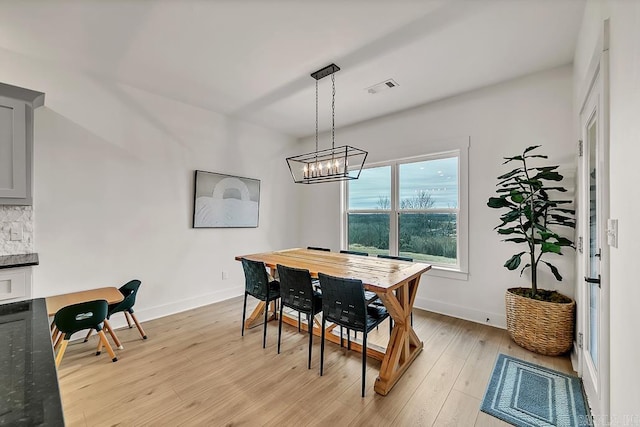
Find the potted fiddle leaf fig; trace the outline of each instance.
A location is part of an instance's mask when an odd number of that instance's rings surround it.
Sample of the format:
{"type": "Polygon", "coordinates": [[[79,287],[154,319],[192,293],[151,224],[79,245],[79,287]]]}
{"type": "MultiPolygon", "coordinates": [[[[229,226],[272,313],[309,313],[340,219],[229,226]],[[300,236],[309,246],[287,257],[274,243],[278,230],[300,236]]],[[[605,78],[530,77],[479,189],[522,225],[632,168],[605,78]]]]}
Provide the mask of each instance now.
{"type": "Polygon", "coordinates": [[[557,267],[547,260],[552,256],[562,255],[564,249],[573,248],[573,242],[558,232],[563,228],[575,228],[575,211],[571,208],[573,201],[554,197],[567,191],[561,184],[563,177],[558,171],[559,166],[541,166],[536,162],[549,157],[534,152],[539,146],[532,146],[525,149],[522,154],[512,157],[505,157],[505,164],[517,164],[514,169],[498,177],[497,196],[490,198],[487,204],[490,208],[501,209],[500,224],[495,228],[505,241],[521,245],[521,249],[507,260],[503,266],[510,270],[520,270],[520,277],[525,271],[530,270],[530,288],[516,287],[508,289],[505,296],[508,333],[516,343],[532,351],[547,355],[556,355],[564,353],[570,349],[573,341],[575,302],[570,298],[556,291],[543,290],[538,287],[539,267],[548,268],[557,281],[561,281],[562,277],[557,267]]]}

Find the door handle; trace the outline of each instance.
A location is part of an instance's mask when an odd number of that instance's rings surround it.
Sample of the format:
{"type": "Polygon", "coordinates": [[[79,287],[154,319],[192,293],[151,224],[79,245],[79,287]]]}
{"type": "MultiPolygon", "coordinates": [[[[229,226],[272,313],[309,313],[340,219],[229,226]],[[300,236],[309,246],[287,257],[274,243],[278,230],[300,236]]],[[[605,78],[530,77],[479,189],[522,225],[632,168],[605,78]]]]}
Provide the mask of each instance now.
{"type": "Polygon", "coordinates": [[[597,277],[599,278],[590,278],[585,276],[584,278],[585,282],[589,283],[598,284],[600,287],[601,281],[600,276],[597,277]]]}

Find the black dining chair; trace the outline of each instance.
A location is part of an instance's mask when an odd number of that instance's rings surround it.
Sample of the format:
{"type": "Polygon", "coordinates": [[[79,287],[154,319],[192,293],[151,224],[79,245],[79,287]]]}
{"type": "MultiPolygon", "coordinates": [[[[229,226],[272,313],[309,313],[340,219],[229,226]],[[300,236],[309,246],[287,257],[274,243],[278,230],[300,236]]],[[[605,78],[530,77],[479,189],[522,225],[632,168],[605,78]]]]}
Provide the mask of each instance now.
{"type": "Polygon", "coordinates": [[[319,247],[308,246],[307,249],[310,250],[314,250],[330,252],[330,250],[329,248],[325,248],[319,247]]]}
{"type": "Polygon", "coordinates": [[[307,319],[309,339],[308,358],[308,370],[311,366],[311,362],[313,338],[313,322],[314,316],[322,310],[322,296],[318,291],[314,290],[310,273],[308,270],[289,267],[277,264],[277,268],[280,280],[280,313],[278,335],[278,354],[280,354],[282,326],[283,307],[286,306],[298,312],[298,328],[300,332],[300,313],[304,313],[307,319]]]}
{"type": "Polygon", "coordinates": [[[270,301],[277,301],[280,297],[280,283],[276,280],[269,280],[265,264],[262,262],[254,261],[243,258],[242,261],[245,277],[245,288],[243,309],[242,322],[242,336],[244,336],[247,296],[250,295],[257,299],[265,302],[263,333],[263,348],[266,348],[266,339],[269,305],[270,301]]]}
{"type": "MultiPolygon", "coordinates": [[[[378,296],[373,292],[369,291],[365,291],[365,297],[368,303],[372,303],[375,301],[379,301],[378,296]]],[[[370,256],[367,252],[348,250],[340,250],[340,253],[355,255],[362,256],[370,256]]],[[[348,348],[350,348],[350,331],[347,331],[348,337],[348,348]]],[[[354,331],[354,339],[357,339],[357,333],[358,332],[354,331]]],[[[341,328],[341,336],[342,334],[342,326],[341,328]]],[[[380,300],[380,306],[382,303],[380,300]]]]}
{"type": "MultiPolygon", "coordinates": [[[[378,257],[381,258],[387,259],[405,261],[412,262],[415,260],[414,259],[410,257],[398,256],[379,254],[378,257]]],[[[390,318],[389,325],[390,323],[390,334],[391,334],[393,326],[393,319],[390,318]]],[[[410,313],[410,318],[411,326],[413,326],[413,312],[410,313]]]]}
{"type": "Polygon", "coordinates": [[[388,259],[405,261],[412,262],[414,261],[414,259],[409,257],[399,256],[395,256],[382,254],[378,254],[377,257],[380,258],[388,259]]]}
{"type": "Polygon", "coordinates": [[[341,278],[319,273],[319,277],[322,290],[322,331],[321,344],[320,375],[323,376],[325,333],[327,320],[351,330],[363,332],[362,353],[362,398],[365,394],[367,350],[367,339],[368,333],[389,316],[385,308],[366,304],[363,282],[355,279],[341,278]]]}
{"type": "Polygon", "coordinates": [[[347,250],[340,250],[340,253],[356,255],[363,256],[367,256],[370,255],[366,252],[357,251],[347,250]]]}
{"type": "MultiPolygon", "coordinates": [[[[133,308],[135,304],[137,293],[141,284],[140,280],[135,279],[128,282],[119,288],[119,291],[124,297],[121,302],[109,305],[105,326],[111,329],[108,322],[113,314],[123,312],[129,328],[133,328],[132,319],[139,332],[141,337],[146,340],[148,338],[136,316],[133,308]]],[[[119,341],[115,335],[111,335],[119,349],[123,349],[119,341]]],[[[89,331],[83,342],[87,342],[87,341],[94,330],[89,330],[89,331]]]]}
{"type": "Polygon", "coordinates": [[[94,329],[98,332],[100,341],[99,348],[95,355],[100,355],[100,349],[103,344],[106,348],[113,362],[118,360],[103,331],[103,327],[108,311],[108,305],[106,300],[95,300],[71,305],[61,308],[54,316],[53,322],[57,330],[63,334],[63,340],[57,340],[54,351],[58,351],[54,360],[57,368],[60,364],[69,341],[71,337],[74,333],[88,329],[94,329]]]}

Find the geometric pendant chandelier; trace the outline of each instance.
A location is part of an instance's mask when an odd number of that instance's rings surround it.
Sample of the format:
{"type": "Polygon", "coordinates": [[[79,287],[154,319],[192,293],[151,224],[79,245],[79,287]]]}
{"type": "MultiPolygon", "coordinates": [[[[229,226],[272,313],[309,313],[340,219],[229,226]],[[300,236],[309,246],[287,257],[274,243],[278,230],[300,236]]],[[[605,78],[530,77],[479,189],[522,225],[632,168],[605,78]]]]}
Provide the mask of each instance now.
{"type": "Polygon", "coordinates": [[[286,160],[295,183],[308,184],[358,179],[368,153],[360,149],[347,145],[335,147],[335,73],[341,69],[335,64],[331,64],[311,74],[316,81],[316,110],[315,151],[297,156],[288,157],[286,160]],[[323,150],[318,150],[318,80],[330,75],[332,82],[332,105],[331,148],[323,150]]]}

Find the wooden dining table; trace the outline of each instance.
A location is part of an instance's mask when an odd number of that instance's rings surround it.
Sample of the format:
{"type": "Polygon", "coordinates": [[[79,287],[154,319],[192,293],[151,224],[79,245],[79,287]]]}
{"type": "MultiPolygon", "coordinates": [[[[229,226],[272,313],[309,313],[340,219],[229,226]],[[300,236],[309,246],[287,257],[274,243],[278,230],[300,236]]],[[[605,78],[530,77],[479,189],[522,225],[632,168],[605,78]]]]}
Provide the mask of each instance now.
{"type": "MultiPolygon", "coordinates": [[[[47,297],[45,298],[48,316],[54,316],[62,308],[70,305],[97,300],[106,300],[108,304],[115,304],[123,301],[124,297],[122,293],[115,287],[104,287],[94,289],[74,292],[47,297]]],[[[105,329],[110,335],[115,344],[118,349],[124,349],[107,319],[104,322],[105,329]]],[[[52,321],[51,328],[53,332],[54,325],[52,321]]]]}
{"type": "MultiPolygon", "coordinates": [[[[422,350],[424,345],[413,329],[410,320],[411,313],[422,274],[431,269],[431,265],[424,263],[403,261],[373,257],[296,248],[277,251],[236,256],[236,260],[246,259],[263,262],[275,273],[277,264],[309,270],[313,277],[321,272],[329,275],[362,280],[365,290],[375,292],[385,306],[393,321],[393,328],[386,349],[369,345],[365,350],[368,356],[382,361],[380,371],[373,387],[378,394],[387,395],[422,350]]],[[[257,319],[267,306],[262,301],[256,308],[249,319],[257,319]]],[[[328,332],[325,339],[337,343],[342,343],[343,337],[328,332]]],[[[353,342],[351,349],[357,351],[363,351],[361,344],[353,342]]],[[[283,317],[283,322],[297,325],[296,320],[283,317]]],[[[314,328],[314,334],[320,335],[321,330],[314,328]]]]}

